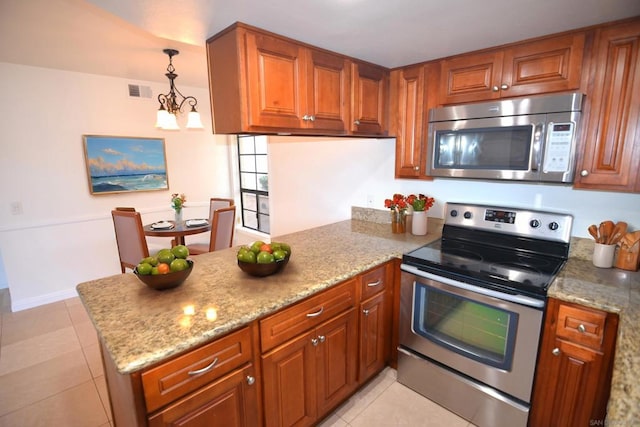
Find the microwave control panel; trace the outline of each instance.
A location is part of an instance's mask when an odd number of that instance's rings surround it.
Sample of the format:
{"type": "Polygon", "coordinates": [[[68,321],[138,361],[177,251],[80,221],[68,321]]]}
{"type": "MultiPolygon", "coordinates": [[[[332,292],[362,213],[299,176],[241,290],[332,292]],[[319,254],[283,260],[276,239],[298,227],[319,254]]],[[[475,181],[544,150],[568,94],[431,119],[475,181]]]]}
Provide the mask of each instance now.
{"type": "Polygon", "coordinates": [[[566,123],[550,123],[547,133],[547,142],[545,146],[545,151],[543,169],[544,173],[551,172],[569,172],[573,137],[574,139],[574,124],[570,122],[566,123]]]}

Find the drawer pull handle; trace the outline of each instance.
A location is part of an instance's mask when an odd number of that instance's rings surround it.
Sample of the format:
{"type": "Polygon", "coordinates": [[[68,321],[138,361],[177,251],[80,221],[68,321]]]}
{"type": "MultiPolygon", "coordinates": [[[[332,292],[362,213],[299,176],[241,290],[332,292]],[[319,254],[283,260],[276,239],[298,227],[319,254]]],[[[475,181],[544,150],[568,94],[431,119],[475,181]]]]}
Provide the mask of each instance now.
{"type": "Polygon", "coordinates": [[[306,317],[311,318],[316,317],[322,314],[323,313],[324,307],[322,307],[316,312],[312,313],[308,313],[307,312],[306,317]]]}
{"type": "Polygon", "coordinates": [[[246,381],[248,385],[253,385],[255,382],[255,378],[252,376],[248,375],[246,378],[246,381]]]}
{"type": "Polygon", "coordinates": [[[383,282],[379,279],[375,282],[372,282],[367,284],[367,287],[374,287],[379,285],[383,282]]]}
{"type": "Polygon", "coordinates": [[[207,372],[214,368],[214,367],[218,361],[218,360],[217,356],[209,365],[203,368],[193,371],[188,371],[188,375],[192,376],[202,374],[207,372]]]}
{"type": "Polygon", "coordinates": [[[555,348],[552,350],[552,354],[555,356],[559,356],[561,354],[561,350],[559,348],[555,348]]]}
{"type": "Polygon", "coordinates": [[[581,325],[578,325],[577,330],[581,333],[585,333],[586,331],[586,329],[584,325],[583,324],[579,324],[581,325]]]}

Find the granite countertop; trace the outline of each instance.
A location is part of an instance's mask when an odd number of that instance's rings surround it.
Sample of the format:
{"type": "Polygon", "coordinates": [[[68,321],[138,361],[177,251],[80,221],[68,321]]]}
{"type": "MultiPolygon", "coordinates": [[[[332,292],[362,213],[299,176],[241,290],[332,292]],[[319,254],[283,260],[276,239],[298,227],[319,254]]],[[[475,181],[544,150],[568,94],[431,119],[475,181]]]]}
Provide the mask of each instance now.
{"type": "Polygon", "coordinates": [[[614,268],[604,269],[594,267],[591,261],[593,250],[593,241],[589,239],[572,240],[572,252],[568,261],[549,289],[548,294],[551,297],[618,314],[619,320],[611,393],[608,406],[607,426],[630,426],[640,425],[640,385],[637,380],[640,373],[640,272],[627,271],[614,268]]]}
{"type": "MultiPolygon", "coordinates": [[[[414,236],[410,233],[392,234],[390,225],[374,222],[364,214],[358,218],[277,237],[272,240],[287,242],[292,246],[292,256],[286,268],[277,275],[261,278],[247,276],[236,265],[236,247],[193,257],[195,266],[192,274],[180,287],[163,291],[149,289],[131,273],[116,275],[79,284],[76,289],[119,372],[123,374],[132,373],[198,346],[347,279],[440,237],[442,220],[430,218],[427,236],[414,236]]],[[[615,269],[598,269],[589,261],[594,245],[587,239],[572,239],[570,259],[549,289],[549,296],[618,314],[620,318],[607,425],[640,425],[640,386],[635,380],[640,374],[640,272],[631,272],[615,269]]]]}
{"type": "Polygon", "coordinates": [[[425,236],[415,236],[409,233],[391,234],[391,225],[359,220],[349,220],[273,238],[291,245],[292,253],[289,263],[283,271],[275,275],[262,278],[249,276],[237,267],[236,255],[237,247],[194,256],[194,268],[188,279],[179,287],[162,291],[151,290],[132,273],[116,275],[78,284],[77,290],[118,371],[123,374],[132,373],[200,345],[367,270],[441,237],[442,221],[434,218],[429,220],[429,233],[425,236]]]}

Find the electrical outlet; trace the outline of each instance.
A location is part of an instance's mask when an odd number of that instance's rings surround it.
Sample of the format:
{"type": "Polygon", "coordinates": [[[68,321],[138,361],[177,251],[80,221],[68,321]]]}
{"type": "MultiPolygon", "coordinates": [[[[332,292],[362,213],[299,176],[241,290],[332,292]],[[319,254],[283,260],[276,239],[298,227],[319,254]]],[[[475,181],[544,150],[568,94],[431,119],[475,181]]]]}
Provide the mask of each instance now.
{"type": "Polygon", "coordinates": [[[11,215],[19,215],[23,214],[23,210],[22,203],[19,201],[15,201],[10,204],[11,215]]]}
{"type": "Polygon", "coordinates": [[[374,196],[370,194],[368,194],[367,197],[367,207],[369,208],[373,208],[374,206],[374,196]]]}

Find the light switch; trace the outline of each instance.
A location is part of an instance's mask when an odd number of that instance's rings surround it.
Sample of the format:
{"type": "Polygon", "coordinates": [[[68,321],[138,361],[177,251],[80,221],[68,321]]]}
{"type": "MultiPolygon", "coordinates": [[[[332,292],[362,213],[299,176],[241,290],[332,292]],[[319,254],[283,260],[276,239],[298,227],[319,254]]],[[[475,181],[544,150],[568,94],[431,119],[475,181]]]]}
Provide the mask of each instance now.
{"type": "Polygon", "coordinates": [[[13,215],[22,215],[23,213],[23,207],[21,202],[19,201],[13,201],[10,206],[12,216],[13,215]]]}

